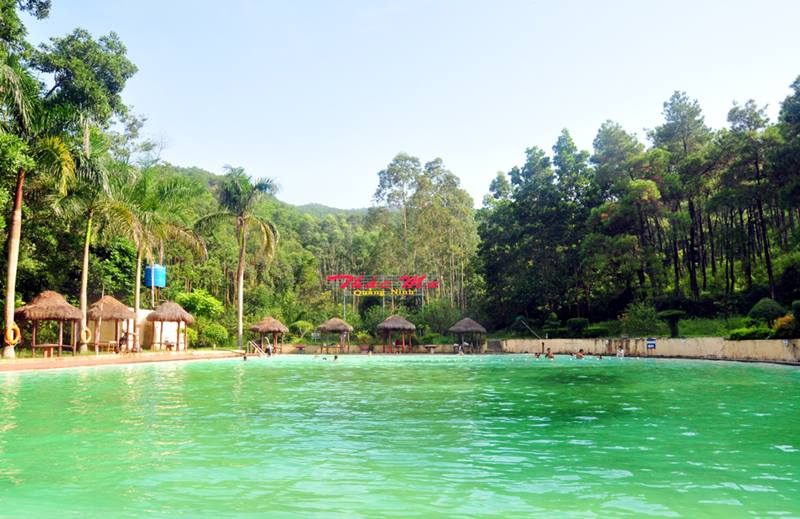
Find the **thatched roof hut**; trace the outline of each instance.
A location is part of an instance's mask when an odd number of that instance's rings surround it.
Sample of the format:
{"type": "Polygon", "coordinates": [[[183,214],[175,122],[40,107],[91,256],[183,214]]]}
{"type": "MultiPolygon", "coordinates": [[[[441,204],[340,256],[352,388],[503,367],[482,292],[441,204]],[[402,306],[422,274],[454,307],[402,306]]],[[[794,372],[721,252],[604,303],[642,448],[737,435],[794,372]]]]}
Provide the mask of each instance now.
{"type": "Polygon", "coordinates": [[[379,331],[391,331],[412,332],[416,330],[416,326],[412,323],[399,315],[392,315],[376,326],[379,331]]]}
{"type": "Polygon", "coordinates": [[[318,326],[318,330],[325,332],[353,332],[353,327],[345,321],[341,319],[337,318],[332,318],[318,326]]]}
{"type": "Polygon", "coordinates": [[[15,311],[15,320],[32,322],[31,345],[32,353],[34,357],[37,346],[37,329],[39,321],[58,321],[58,342],[53,345],[38,345],[41,347],[50,348],[51,353],[56,346],[60,357],[64,343],[64,322],[70,322],[70,339],[73,355],[76,355],[77,339],[76,328],[82,317],[81,310],[69,304],[63,296],[53,291],[44,291],[38,295],[29,303],[21,307],[15,311]]]}
{"type": "Polygon", "coordinates": [[[416,326],[404,318],[398,315],[392,315],[386,319],[377,326],[377,330],[383,334],[385,338],[384,351],[393,353],[394,349],[391,340],[393,332],[400,332],[400,344],[402,353],[406,351],[406,335],[412,333],[416,330],[416,326]]]}
{"type": "Polygon", "coordinates": [[[448,331],[455,334],[464,334],[471,333],[486,334],[487,330],[481,325],[475,321],[467,317],[462,319],[449,328],[448,331]]]}
{"type": "Polygon", "coordinates": [[[80,321],[82,316],[80,309],[70,305],[62,295],[54,291],[44,291],[38,295],[29,303],[19,308],[15,312],[15,320],[37,321],[39,320],[62,321],[80,321]]]}
{"type": "Polygon", "coordinates": [[[110,295],[105,295],[88,307],[87,315],[88,319],[94,321],[124,321],[135,318],[135,313],[129,307],[110,295]]]}
{"type": "Polygon", "coordinates": [[[261,322],[255,324],[250,327],[251,331],[263,334],[276,333],[288,333],[289,329],[280,321],[270,316],[266,316],[261,322]]]}
{"type": "Polygon", "coordinates": [[[184,322],[191,325],[194,321],[194,317],[175,302],[167,301],[158,306],[155,310],[148,315],[146,319],[151,322],[184,322]]]}

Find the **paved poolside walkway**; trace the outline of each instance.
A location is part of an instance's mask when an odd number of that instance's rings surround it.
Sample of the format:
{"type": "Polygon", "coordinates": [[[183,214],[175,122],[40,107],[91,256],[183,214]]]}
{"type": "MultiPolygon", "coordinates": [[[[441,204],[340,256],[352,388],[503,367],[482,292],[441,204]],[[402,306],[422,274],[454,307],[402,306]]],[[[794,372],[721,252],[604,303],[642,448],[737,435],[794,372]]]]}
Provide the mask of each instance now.
{"type": "Polygon", "coordinates": [[[162,362],[204,360],[240,357],[239,353],[226,350],[191,350],[187,352],[146,352],[122,355],[118,354],[82,355],[75,357],[68,355],[50,358],[25,358],[0,360],[0,372],[57,369],[90,366],[132,364],[162,362]]]}

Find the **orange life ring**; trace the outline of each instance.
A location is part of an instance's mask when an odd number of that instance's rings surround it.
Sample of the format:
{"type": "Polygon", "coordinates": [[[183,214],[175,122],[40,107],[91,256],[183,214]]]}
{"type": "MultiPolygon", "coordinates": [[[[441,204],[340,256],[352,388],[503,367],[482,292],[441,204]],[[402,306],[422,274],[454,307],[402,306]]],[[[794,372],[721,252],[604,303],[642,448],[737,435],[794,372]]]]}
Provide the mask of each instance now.
{"type": "Polygon", "coordinates": [[[10,346],[14,346],[18,344],[21,340],[21,333],[19,328],[16,324],[12,322],[11,326],[6,329],[5,334],[5,344],[10,346]]]}
{"type": "Polygon", "coordinates": [[[80,335],[81,344],[88,344],[91,339],[91,331],[88,327],[84,327],[81,332],[80,335]]]}

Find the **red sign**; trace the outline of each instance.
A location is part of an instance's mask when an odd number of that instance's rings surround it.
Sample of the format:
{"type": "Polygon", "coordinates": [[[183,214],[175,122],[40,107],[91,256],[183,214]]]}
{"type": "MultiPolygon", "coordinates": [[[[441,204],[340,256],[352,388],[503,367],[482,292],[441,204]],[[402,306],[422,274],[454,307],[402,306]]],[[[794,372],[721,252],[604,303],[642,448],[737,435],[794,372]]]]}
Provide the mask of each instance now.
{"type": "Polygon", "coordinates": [[[326,279],[328,283],[337,283],[339,290],[352,291],[353,295],[375,295],[379,296],[390,295],[416,295],[421,289],[435,289],[440,287],[439,280],[428,280],[426,275],[380,276],[373,276],[336,274],[338,275],[329,275],[326,279]]]}

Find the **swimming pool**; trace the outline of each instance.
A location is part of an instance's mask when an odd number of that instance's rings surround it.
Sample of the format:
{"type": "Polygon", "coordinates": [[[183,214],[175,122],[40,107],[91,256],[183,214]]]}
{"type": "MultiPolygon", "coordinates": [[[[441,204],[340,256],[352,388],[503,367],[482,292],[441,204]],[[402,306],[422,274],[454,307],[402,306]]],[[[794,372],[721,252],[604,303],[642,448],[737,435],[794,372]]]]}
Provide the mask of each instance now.
{"type": "Polygon", "coordinates": [[[626,359],[533,361],[530,356],[344,356],[336,362],[300,355],[274,358],[107,367],[0,375],[0,516],[223,517],[263,514],[273,517],[398,517],[663,516],[800,515],[800,370],[791,367],[717,362],[626,359]]]}

